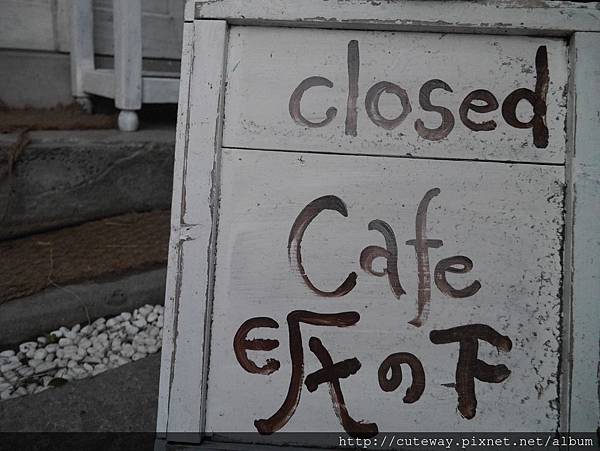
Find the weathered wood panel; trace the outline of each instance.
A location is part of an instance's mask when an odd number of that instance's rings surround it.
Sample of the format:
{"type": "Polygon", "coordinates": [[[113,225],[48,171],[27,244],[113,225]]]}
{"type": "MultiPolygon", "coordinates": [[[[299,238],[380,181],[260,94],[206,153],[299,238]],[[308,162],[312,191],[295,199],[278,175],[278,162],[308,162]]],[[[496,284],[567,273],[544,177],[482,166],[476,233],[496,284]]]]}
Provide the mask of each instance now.
{"type": "Polygon", "coordinates": [[[571,358],[572,370],[570,410],[570,430],[586,432],[597,430],[600,420],[599,366],[600,354],[600,272],[598,261],[600,254],[600,245],[598,220],[600,216],[600,155],[598,147],[600,140],[600,104],[597,97],[600,92],[600,33],[576,33],[573,38],[574,94],[573,117],[574,153],[570,168],[573,208],[571,236],[572,250],[568,264],[572,264],[572,283],[570,287],[571,303],[571,329],[569,354],[571,358]]]}
{"type": "Polygon", "coordinates": [[[195,29],[194,24],[184,24],[182,59],[182,73],[180,82],[179,99],[180,107],[178,111],[174,171],[174,180],[172,196],[171,219],[171,231],[169,245],[169,254],[168,275],[166,283],[164,320],[163,343],[161,355],[161,372],[159,386],[159,395],[157,413],[157,434],[166,434],[170,411],[169,404],[174,362],[175,340],[178,316],[179,297],[181,282],[179,273],[181,269],[180,264],[181,260],[180,229],[182,213],[183,181],[187,143],[186,137],[189,132],[189,92],[193,69],[193,58],[195,39],[195,29]]]}
{"type": "Polygon", "coordinates": [[[556,163],[564,163],[567,72],[566,44],[563,40],[520,37],[490,37],[444,34],[344,31],[249,27],[232,27],[227,74],[228,83],[223,143],[229,147],[258,148],[440,158],[475,159],[556,163]]]}
{"type": "MultiPolygon", "coordinates": [[[[286,315],[299,310],[323,313],[357,312],[361,319],[351,327],[300,326],[304,351],[304,377],[322,368],[308,346],[309,336],[319,337],[335,362],[357,357],[362,367],[340,383],[350,417],[376,423],[381,431],[500,431],[554,431],[557,425],[562,226],[564,167],[482,162],[455,162],[225,149],[223,155],[221,197],[207,405],[206,432],[255,431],[254,420],[269,418],[281,406],[290,385],[291,362],[286,315]],[[510,352],[502,352],[480,338],[478,358],[491,365],[506,365],[512,374],[501,383],[475,382],[476,414],[470,421],[459,414],[455,378],[460,344],[434,344],[434,331],[472,324],[486,324],[513,343],[510,352]],[[269,359],[278,359],[282,367],[270,375],[248,373],[236,360],[233,341],[239,326],[252,317],[270,317],[278,323],[279,329],[260,328],[249,333],[247,337],[277,339],[280,345],[270,352],[248,351],[248,357],[260,367],[269,359]],[[311,283],[321,291],[333,291],[352,271],[357,274],[356,286],[344,296],[321,296],[308,286],[297,266],[295,251],[300,245],[297,233],[288,256],[292,226],[302,210],[316,198],[336,195],[347,207],[347,217],[339,211],[322,210],[308,226],[300,247],[303,267],[311,283]],[[396,352],[412,352],[423,364],[426,386],[420,399],[413,404],[404,404],[402,399],[411,382],[409,367],[403,364],[404,381],[394,392],[383,392],[378,382],[378,369],[385,358],[396,352]],[[359,257],[369,245],[394,249],[379,231],[367,228],[375,218],[388,223],[396,239],[399,282],[406,293],[396,297],[386,276],[377,277],[361,269],[359,257]],[[450,295],[434,271],[446,257],[465,256],[472,261],[472,271],[448,274],[447,282],[456,289],[468,287],[476,292],[450,295]],[[423,223],[422,239],[429,239],[428,260],[416,256],[414,240],[418,239],[419,215],[423,223]],[[430,301],[423,304],[422,325],[417,327],[418,298],[425,297],[430,285],[430,301]],[[427,192],[430,200],[425,219],[417,213],[427,192]]],[[[282,431],[341,431],[326,385],[309,394],[300,376],[300,404],[282,431]]],[[[381,256],[373,262],[373,272],[392,268],[381,256]]]]}
{"type": "Polygon", "coordinates": [[[55,38],[53,0],[3,0],[0,6],[0,47],[16,49],[49,50],[56,50],[55,38]]]}
{"type": "Polygon", "coordinates": [[[210,321],[218,200],[218,182],[215,175],[219,173],[220,145],[219,112],[222,108],[227,27],[224,21],[203,21],[192,24],[193,30],[186,29],[187,42],[184,65],[187,69],[181,85],[180,99],[199,99],[190,101],[188,109],[182,108],[179,115],[174,184],[172,227],[169,261],[170,279],[167,289],[168,305],[166,309],[163,356],[163,364],[171,370],[161,376],[161,391],[160,408],[168,412],[168,418],[161,414],[158,419],[158,431],[163,432],[191,432],[204,430],[205,379],[209,357],[203,353],[205,342],[210,339],[210,321]],[[192,49],[204,58],[193,58],[192,49]]]}
{"type": "MultiPolygon", "coordinates": [[[[184,0],[170,0],[166,1],[144,0],[142,4],[142,53],[145,58],[161,58],[180,59],[181,55],[184,0]]],[[[112,0],[94,0],[94,35],[95,53],[109,55],[113,54],[113,23],[112,0]]]]}
{"type": "Polygon", "coordinates": [[[557,35],[568,36],[575,31],[600,31],[600,12],[592,6],[568,1],[547,1],[543,0],[483,2],[412,0],[378,1],[364,0],[350,0],[339,2],[316,0],[254,0],[250,3],[246,0],[190,0],[186,9],[186,20],[201,19],[223,19],[235,24],[305,27],[363,29],[376,29],[400,31],[421,31],[463,33],[483,33],[529,35],[557,35]]]}

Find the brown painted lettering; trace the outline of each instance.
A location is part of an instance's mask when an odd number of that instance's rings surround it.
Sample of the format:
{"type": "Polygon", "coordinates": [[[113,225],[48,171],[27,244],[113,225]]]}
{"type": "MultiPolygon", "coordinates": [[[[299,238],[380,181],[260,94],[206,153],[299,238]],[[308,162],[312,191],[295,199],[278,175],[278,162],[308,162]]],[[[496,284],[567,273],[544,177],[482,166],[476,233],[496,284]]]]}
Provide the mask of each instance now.
{"type": "Polygon", "coordinates": [[[365,107],[368,116],[374,124],[387,130],[391,130],[400,125],[405,118],[412,110],[408,96],[405,90],[393,83],[387,81],[383,81],[375,84],[369,89],[365,98],[365,107]],[[380,98],[383,93],[388,93],[396,95],[401,100],[402,112],[396,118],[390,119],[385,118],[380,112],[379,107],[379,102],[380,98]]]}
{"type": "Polygon", "coordinates": [[[330,388],[330,393],[335,413],[339,419],[345,431],[353,437],[372,437],[378,434],[378,426],[374,423],[365,423],[356,421],[349,415],[340,385],[339,378],[346,378],[355,373],[360,369],[360,363],[356,358],[347,360],[334,364],[330,354],[319,339],[315,337],[311,337],[309,341],[309,347],[318,359],[323,368],[315,373],[313,373],[306,378],[305,384],[310,392],[315,391],[320,383],[327,382],[330,388]]]}
{"type": "Polygon", "coordinates": [[[279,340],[259,339],[247,340],[248,333],[254,329],[263,327],[266,328],[279,328],[278,323],[271,318],[267,317],[256,317],[248,320],[243,323],[235,334],[233,342],[233,346],[236,357],[240,365],[248,372],[258,374],[268,375],[276,371],[280,368],[280,361],[273,359],[267,359],[266,364],[261,367],[259,367],[247,357],[247,350],[268,351],[275,349],[279,346],[279,340]]]}
{"type": "Polygon", "coordinates": [[[489,91],[482,89],[472,91],[468,94],[460,105],[459,112],[461,120],[465,126],[474,131],[487,131],[494,130],[497,125],[495,121],[491,120],[478,123],[473,121],[468,118],[469,109],[478,113],[485,113],[493,111],[497,109],[499,105],[495,96],[489,91]],[[485,105],[479,105],[472,102],[477,101],[485,102],[485,105]]]}
{"type": "Polygon", "coordinates": [[[443,81],[438,79],[434,79],[428,81],[421,86],[419,93],[419,102],[421,107],[426,111],[437,112],[442,116],[442,121],[439,127],[432,129],[426,127],[421,119],[415,120],[415,129],[420,136],[425,139],[435,141],[443,139],[450,133],[454,126],[455,122],[454,117],[450,110],[444,107],[432,105],[430,98],[431,92],[435,89],[443,89],[449,92],[453,92],[449,85],[443,81]]]}
{"type": "Polygon", "coordinates": [[[481,287],[480,282],[476,280],[468,286],[462,289],[457,289],[451,286],[447,280],[446,276],[446,272],[449,272],[463,274],[471,271],[473,267],[473,263],[468,257],[462,256],[453,256],[440,261],[436,266],[434,274],[434,278],[436,285],[441,292],[449,296],[456,298],[463,298],[471,296],[478,292],[481,287]]]}
{"type": "Polygon", "coordinates": [[[444,330],[434,330],[430,332],[430,340],[435,344],[459,343],[459,356],[456,371],[455,389],[458,395],[458,410],[465,419],[472,419],[476,413],[477,402],[475,392],[475,378],[483,382],[494,383],[501,383],[512,373],[505,365],[490,365],[478,359],[478,340],[483,340],[489,343],[500,351],[509,352],[512,347],[512,342],[509,337],[501,335],[491,327],[483,324],[472,324],[444,330]]]}
{"type": "Polygon", "coordinates": [[[507,96],[502,105],[502,114],[506,122],[513,127],[522,129],[529,128],[533,128],[533,137],[534,145],[539,148],[546,148],[548,144],[548,130],[546,124],[546,110],[547,112],[546,98],[549,82],[548,59],[546,46],[540,46],[537,51],[535,59],[536,73],[536,80],[535,91],[525,88],[521,88],[517,89],[507,96]],[[523,122],[518,119],[516,115],[516,109],[518,104],[521,100],[525,100],[529,102],[533,109],[533,115],[529,122],[523,122]]]}
{"type": "Polygon", "coordinates": [[[357,275],[355,272],[351,272],[342,284],[336,289],[332,291],[323,291],[314,286],[308,277],[302,263],[301,244],[305,231],[308,226],[317,215],[324,210],[332,210],[336,211],[346,218],[348,215],[346,205],[341,199],[333,195],[327,195],[314,200],[307,205],[301,212],[296,219],[291,229],[288,241],[288,256],[291,264],[294,255],[296,265],[299,272],[307,286],[318,295],[325,297],[338,297],[343,296],[351,291],[356,284],[357,275]]]}
{"type": "Polygon", "coordinates": [[[403,401],[405,403],[414,403],[420,398],[424,391],[425,387],[425,375],[423,367],[419,359],[411,353],[400,352],[388,356],[381,364],[378,371],[378,376],[379,384],[382,390],[388,392],[396,390],[400,385],[402,381],[402,373],[401,364],[407,364],[411,371],[412,382],[406,391],[403,401]],[[388,380],[387,375],[391,369],[391,376],[388,380]]]}
{"type": "Polygon", "coordinates": [[[262,434],[271,434],[279,430],[286,425],[294,413],[300,400],[301,389],[304,375],[304,358],[300,323],[319,326],[347,327],[357,323],[360,318],[359,312],[345,312],[330,314],[317,313],[301,310],[297,310],[288,314],[287,319],[289,334],[290,358],[292,365],[292,372],[287,395],[281,407],[269,419],[259,419],[254,422],[257,431],[262,434]]]}
{"type": "Polygon", "coordinates": [[[443,245],[443,241],[436,239],[426,239],[426,233],[427,211],[431,199],[440,193],[440,188],[433,188],[427,192],[419,204],[416,217],[416,239],[407,241],[406,244],[415,247],[417,261],[418,285],[417,316],[408,323],[419,328],[427,318],[429,313],[431,292],[431,286],[428,248],[438,248],[443,245]]]}
{"type": "Polygon", "coordinates": [[[394,233],[391,227],[386,222],[377,219],[370,222],[368,226],[368,230],[376,230],[384,236],[386,244],[386,249],[379,246],[368,246],[361,252],[360,259],[360,265],[362,269],[370,274],[380,277],[387,275],[391,289],[397,299],[405,292],[399,280],[397,265],[398,255],[397,245],[394,233]],[[373,262],[377,257],[382,257],[386,259],[387,265],[383,271],[379,272],[373,269],[373,262]]]}
{"type": "Polygon", "coordinates": [[[333,88],[333,83],[326,78],[318,76],[312,76],[302,81],[293,92],[289,101],[289,113],[291,117],[297,124],[312,128],[316,128],[325,126],[331,122],[335,117],[337,113],[337,109],[333,107],[328,108],[326,112],[326,118],[319,122],[311,122],[302,115],[300,107],[301,99],[307,89],[318,86],[324,86],[329,88],[333,88]]]}
{"type": "Polygon", "coordinates": [[[345,125],[345,135],[357,136],[357,108],[358,88],[359,70],[360,62],[358,41],[352,39],[348,44],[347,65],[348,63],[348,90],[347,107],[345,125]]]}

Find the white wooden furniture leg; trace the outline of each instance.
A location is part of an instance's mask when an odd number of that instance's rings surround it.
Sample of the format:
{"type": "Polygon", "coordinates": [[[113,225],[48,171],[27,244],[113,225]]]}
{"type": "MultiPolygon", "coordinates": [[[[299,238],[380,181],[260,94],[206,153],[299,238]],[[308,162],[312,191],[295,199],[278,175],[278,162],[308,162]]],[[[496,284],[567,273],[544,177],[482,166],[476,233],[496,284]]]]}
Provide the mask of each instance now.
{"type": "Polygon", "coordinates": [[[133,131],[137,130],[139,123],[137,112],[141,107],[142,103],[142,50],[141,19],[142,13],[141,0],[113,0],[115,57],[115,106],[121,110],[118,120],[119,128],[124,131],[133,131]]]}
{"type": "Polygon", "coordinates": [[[80,104],[86,112],[91,112],[91,102],[84,90],[83,81],[84,72],[94,69],[93,27],[93,21],[92,0],[78,0],[71,3],[71,77],[72,93],[76,102],[80,104]]]}

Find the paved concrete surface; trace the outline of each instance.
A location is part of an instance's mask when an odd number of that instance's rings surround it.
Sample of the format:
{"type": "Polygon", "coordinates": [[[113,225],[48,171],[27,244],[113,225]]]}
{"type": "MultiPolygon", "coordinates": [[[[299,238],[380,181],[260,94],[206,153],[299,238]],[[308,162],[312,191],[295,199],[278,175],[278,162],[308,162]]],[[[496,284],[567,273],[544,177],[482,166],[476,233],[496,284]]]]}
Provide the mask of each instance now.
{"type": "Polygon", "coordinates": [[[152,270],[101,281],[89,281],[84,283],[49,289],[34,295],[13,300],[0,305],[0,349],[9,349],[15,345],[56,329],[61,326],[71,327],[79,323],[87,323],[88,317],[92,320],[104,316],[114,316],[124,311],[130,311],[145,304],[164,304],[166,268],[152,270]]]}
{"type": "MultiPolygon", "coordinates": [[[[30,132],[31,142],[18,157],[11,174],[0,178],[0,239],[6,239],[121,214],[170,208],[175,137],[174,125],[127,133],[114,130],[60,131],[30,132]]],[[[0,134],[0,165],[6,173],[8,151],[17,140],[17,134],[0,134]]]]}
{"type": "Polygon", "coordinates": [[[63,386],[47,390],[38,394],[0,402],[0,431],[5,432],[126,432],[153,432],[155,428],[159,378],[160,353],[106,372],[95,377],[76,381],[71,381],[63,386]]]}

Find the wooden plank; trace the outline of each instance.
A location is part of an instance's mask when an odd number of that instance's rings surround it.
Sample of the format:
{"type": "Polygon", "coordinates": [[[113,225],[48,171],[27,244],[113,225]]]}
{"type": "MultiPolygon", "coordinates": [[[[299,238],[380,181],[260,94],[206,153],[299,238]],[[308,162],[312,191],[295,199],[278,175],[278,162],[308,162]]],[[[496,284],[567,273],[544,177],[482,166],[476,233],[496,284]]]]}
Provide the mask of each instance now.
{"type": "MultiPolygon", "coordinates": [[[[220,153],[221,108],[223,100],[227,26],[224,21],[202,21],[194,24],[194,53],[203,57],[194,59],[191,63],[189,89],[186,94],[190,102],[188,106],[187,127],[182,135],[178,135],[178,159],[183,158],[183,167],[179,166],[174,183],[178,187],[174,194],[181,209],[178,216],[173,216],[174,227],[184,226],[185,234],[180,232],[178,253],[173,253],[174,271],[171,276],[177,275],[174,301],[168,297],[167,302],[175,305],[175,323],[172,337],[171,367],[168,401],[168,416],[167,433],[204,431],[204,401],[206,397],[206,376],[208,359],[204,344],[210,342],[210,323],[214,261],[214,248],[216,237],[216,220],[218,201],[218,180],[220,153]]],[[[182,86],[187,86],[184,79],[182,86]]]]}
{"type": "Polygon", "coordinates": [[[179,90],[179,104],[177,122],[177,130],[174,163],[174,179],[172,197],[171,220],[171,229],[169,245],[169,258],[165,297],[163,340],[157,416],[157,433],[164,437],[167,430],[168,421],[170,388],[172,380],[176,330],[179,299],[177,295],[180,283],[179,279],[180,243],[180,226],[182,217],[183,179],[187,142],[187,134],[189,130],[189,96],[190,82],[193,68],[192,64],[193,58],[195,37],[193,24],[185,24],[183,38],[181,79],[179,90]]]}
{"type": "MultiPolygon", "coordinates": [[[[345,402],[353,419],[377,423],[380,431],[554,431],[558,424],[558,369],[559,365],[561,262],[564,167],[478,162],[439,161],[223,149],[223,159],[216,276],[212,323],[211,360],[208,387],[206,432],[255,431],[254,420],[269,418],[282,404],[291,383],[287,315],[298,310],[325,313],[357,311],[361,318],[355,326],[335,328],[302,324],[305,376],[322,368],[306,345],[310,336],[320,337],[335,362],[356,357],[362,365],[359,371],[341,382],[345,402]],[[479,358],[492,365],[505,364],[512,373],[503,383],[475,383],[477,403],[475,418],[468,420],[457,411],[456,373],[459,344],[433,344],[433,331],[471,324],[486,324],[513,342],[510,352],[499,352],[495,347],[480,341],[479,358]],[[463,298],[453,298],[432,274],[428,318],[423,313],[421,327],[410,321],[417,316],[419,290],[428,291],[419,279],[419,261],[415,254],[415,219],[424,194],[437,187],[430,200],[425,227],[427,240],[443,240],[442,246],[431,244],[427,259],[431,273],[448,256],[466,256],[473,262],[470,273],[449,275],[449,283],[459,289],[479,282],[480,288],[463,298]],[[377,371],[384,358],[395,352],[412,352],[422,363],[427,378],[424,394],[414,405],[401,403],[408,381],[392,393],[379,389],[377,371]],[[232,343],[240,325],[252,317],[271,317],[280,327],[251,331],[247,338],[279,339],[279,346],[271,352],[247,352],[259,367],[269,358],[278,359],[282,368],[269,375],[248,373],[238,364],[232,343]],[[383,235],[367,226],[375,218],[387,222],[395,235],[399,280],[405,292],[397,300],[386,277],[376,277],[361,269],[358,256],[370,245],[386,246],[383,235]],[[324,211],[308,226],[300,247],[304,272],[298,269],[293,249],[288,260],[290,230],[302,211],[314,198],[335,195],[347,206],[347,218],[338,211],[324,211]],[[357,274],[357,284],[346,296],[321,297],[303,281],[303,273],[322,291],[334,290],[352,271],[357,274]]],[[[310,394],[303,385],[299,406],[282,431],[344,431],[332,409],[329,393],[322,387],[310,394]]],[[[380,272],[387,264],[378,258],[373,266],[380,272]]]]}
{"type": "Polygon", "coordinates": [[[143,103],[177,103],[179,95],[179,78],[173,78],[150,76],[144,76],[142,79],[142,95],[143,103]]]}
{"type": "Polygon", "coordinates": [[[115,106],[120,109],[129,110],[136,110],[141,108],[142,100],[142,35],[141,12],[141,0],[114,0],[114,14],[115,70],[115,106]]]}
{"type": "MultiPolygon", "coordinates": [[[[159,14],[145,10],[142,15],[142,55],[146,58],[180,59],[182,44],[183,4],[184,0],[176,0],[169,3],[169,14],[159,14]]],[[[111,5],[101,4],[94,1],[94,41],[96,52],[102,55],[113,55],[113,13],[111,5]]]]}
{"type": "Polygon", "coordinates": [[[110,98],[115,98],[115,78],[114,71],[109,69],[95,69],[93,70],[84,71],[82,77],[83,91],[86,93],[94,94],[110,98]]]}
{"type": "Polygon", "coordinates": [[[57,38],[56,50],[60,52],[67,53],[71,52],[70,39],[71,34],[70,30],[71,24],[71,20],[72,2],[69,0],[56,0],[56,16],[55,20],[56,26],[56,40],[57,38]]]}
{"type": "MultiPolygon", "coordinates": [[[[305,29],[250,27],[232,27],[227,76],[228,83],[223,143],[228,147],[236,147],[415,157],[564,163],[567,79],[567,50],[564,40],[526,37],[492,37],[414,33],[401,33],[331,30],[314,31],[305,29]],[[523,88],[538,92],[537,99],[547,106],[547,112],[533,119],[532,104],[518,97],[523,88]],[[487,114],[468,110],[473,92],[487,97],[487,114]],[[547,134],[546,141],[535,135],[547,134]]],[[[472,100],[474,108],[480,108],[481,100],[472,100]]]]}
{"type": "Polygon", "coordinates": [[[2,11],[0,15],[0,47],[15,49],[40,50],[56,50],[56,44],[54,24],[53,0],[2,0],[2,11]]]}
{"type": "Polygon", "coordinates": [[[307,0],[300,2],[293,0],[255,0],[251,2],[244,0],[196,0],[195,19],[222,19],[234,24],[328,28],[375,29],[397,31],[421,31],[463,33],[548,35],[568,36],[574,31],[600,31],[600,12],[592,5],[549,1],[517,2],[413,1],[409,0],[383,1],[354,0],[339,2],[316,0],[307,0]]]}
{"type": "Polygon", "coordinates": [[[600,353],[600,304],[597,299],[600,292],[600,272],[598,261],[600,254],[600,233],[598,227],[600,212],[599,188],[600,184],[600,155],[597,150],[600,139],[600,107],[597,96],[600,91],[600,33],[576,33],[572,41],[575,96],[573,100],[574,128],[574,152],[569,169],[572,183],[572,213],[573,225],[571,231],[572,250],[570,254],[571,276],[572,281],[570,285],[571,305],[570,355],[572,359],[570,389],[570,431],[591,432],[598,430],[600,417],[600,404],[598,388],[598,376],[600,353]]]}
{"type": "Polygon", "coordinates": [[[91,0],[82,0],[71,4],[71,17],[70,24],[72,28],[73,43],[70,50],[71,66],[71,83],[73,96],[78,97],[85,97],[84,76],[85,73],[94,70],[94,54],[92,30],[93,30],[93,13],[91,0]]]}

